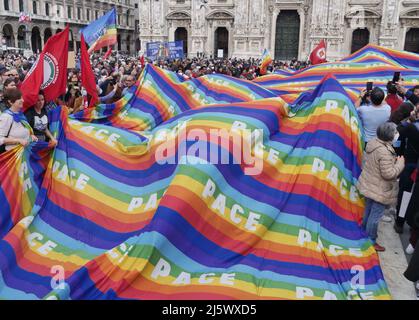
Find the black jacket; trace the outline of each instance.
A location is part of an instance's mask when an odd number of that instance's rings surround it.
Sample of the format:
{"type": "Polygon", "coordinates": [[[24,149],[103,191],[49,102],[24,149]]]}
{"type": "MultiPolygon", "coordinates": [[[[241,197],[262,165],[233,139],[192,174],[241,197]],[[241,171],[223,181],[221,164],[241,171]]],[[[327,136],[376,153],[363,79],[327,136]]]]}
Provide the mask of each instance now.
{"type": "Polygon", "coordinates": [[[401,139],[407,139],[404,155],[405,157],[406,163],[417,163],[419,156],[419,121],[412,123],[402,122],[397,128],[400,134],[401,139]]]}
{"type": "Polygon", "coordinates": [[[413,255],[407,269],[404,274],[405,277],[409,280],[413,282],[419,281],[419,245],[416,245],[416,247],[413,255]]]}
{"type": "Polygon", "coordinates": [[[412,90],[409,90],[405,95],[405,97],[409,100],[415,105],[417,105],[419,102],[419,98],[414,94],[412,90]]]}
{"type": "MultiPolygon", "coordinates": [[[[411,199],[407,208],[406,213],[406,220],[409,226],[414,229],[418,231],[419,231],[419,174],[416,175],[416,180],[412,193],[411,199]]],[[[419,167],[419,162],[418,165],[419,167]]]]}

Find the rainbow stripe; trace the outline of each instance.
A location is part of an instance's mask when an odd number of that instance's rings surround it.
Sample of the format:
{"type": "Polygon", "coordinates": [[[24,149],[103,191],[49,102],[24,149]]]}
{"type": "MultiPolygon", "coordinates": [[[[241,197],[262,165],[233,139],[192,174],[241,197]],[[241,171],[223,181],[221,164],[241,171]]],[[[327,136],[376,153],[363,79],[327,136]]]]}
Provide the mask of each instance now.
{"type": "Polygon", "coordinates": [[[264,51],[262,55],[262,59],[260,67],[260,72],[263,76],[264,75],[267,73],[267,67],[271,64],[273,60],[269,53],[270,52],[266,49],[264,49],[264,51]]]}
{"type": "Polygon", "coordinates": [[[419,65],[418,63],[419,55],[412,53],[385,48],[374,45],[369,45],[341,61],[324,63],[320,65],[312,66],[302,70],[291,72],[281,70],[277,72],[255,80],[256,83],[284,98],[289,102],[295,101],[299,94],[308,90],[312,90],[317,86],[319,81],[327,74],[333,74],[340,83],[355,102],[361,90],[365,88],[367,82],[372,81],[374,85],[386,90],[387,82],[392,80],[394,72],[400,71],[407,87],[412,87],[418,84],[419,74],[419,65]]]}
{"type": "MultiPolygon", "coordinates": [[[[280,94],[256,83],[219,75],[213,75],[186,81],[167,71],[148,65],[131,91],[115,104],[103,105],[69,116],[66,107],[53,110],[50,129],[58,137],[58,145],[53,152],[40,142],[26,149],[18,148],[0,156],[1,239],[0,244],[0,299],[337,299],[391,299],[381,270],[378,257],[361,226],[364,204],[355,187],[360,174],[363,145],[362,129],[350,93],[357,89],[340,83],[343,79],[328,76],[316,82],[309,77],[302,80],[314,87],[300,95],[298,86],[289,86],[280,94]],[[264,149],[259,149],[261,171],[255,175],[246,175],[249,165],[233,163],[239,155],[226,146],[237,146],[241,131],[231,130],[238,125],[261,130],[264,149]],[[199,140],[228,158],[229,164],[210,163],[204,152],[196,152],[196,129],[204,134],[199,140]],[[365,287],[354,290],[351,285],[354,268],[364,271],[365,287]],[[233,132],[230,137],[213,141],[214,130],[233,132]],[[163,163],[157,161],[163,153],[169,160],[180,155],[180,161],[163,163]],[[175,138],[174,147],[161,151],[175,138]],[[59,274],[64,275],[64,282],[55,282],[59,274]],[[33,188],[24,188],[29,180],[33,188]],[[191,151],[184,156],[182,150],[191,151]]],[[[406,60],[394,61],[403,66],[406,60]]],[[[415,73],[413,66],[405,69],[415,73]]]]}
{"type": "Polygon", "coordinates": [[[91,47],[89,48],[89,52],[97,50],[100,50],[101,48],[111,46],[117,43],[117,29],[116,25],[110,25],[106,30],[105,34],[93,43],[91,47]]]}
{"type": "Polygon", "coordinates": [[[10,151],[0,155],[0,239],[4,236],[22,219],[30,215],[43,180],[46,167],[50,157],[50,153],[46,143],[40,142],[25,149],[21,146],[13,149],[10,151]]]}
{"type": "Polygon", "coordinates": [[[89,45],[90,47],[88,51],[90,53],[95,50],[99,50],[104,47],[111,46],[117,43],[117,33],[116,12],[116,8],[114,7],[98,19],[90,23],[88,26],[81,30],[85,40],[89,45]]]}

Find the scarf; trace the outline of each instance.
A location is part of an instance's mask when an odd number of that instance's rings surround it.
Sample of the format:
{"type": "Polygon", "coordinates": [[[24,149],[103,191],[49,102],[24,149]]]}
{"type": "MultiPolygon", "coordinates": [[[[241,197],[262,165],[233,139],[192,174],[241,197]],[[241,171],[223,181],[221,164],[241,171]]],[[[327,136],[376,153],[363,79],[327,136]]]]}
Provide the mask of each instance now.
{"type": "Polygon", "coordinates": [[[29,130],[31,135],[33,134],[33,130],[29,123],[28,122],[23,112],[20,112],[16,113],[12,111],[9,109],[8,109],[3,113],[6,113],[12,116],[13,117],[13,121],[17,123],[21,123],[25,128],[29,130]]]}
{"type": "Polygon", "coordinates": [[[23,112],[20,112],[16,113],[12,111],[9,109],[8,109],[4,112],[12,116],[14,121],[18,123],[22,122],[23,121],[27,122],[27,120],[23,112]]]}

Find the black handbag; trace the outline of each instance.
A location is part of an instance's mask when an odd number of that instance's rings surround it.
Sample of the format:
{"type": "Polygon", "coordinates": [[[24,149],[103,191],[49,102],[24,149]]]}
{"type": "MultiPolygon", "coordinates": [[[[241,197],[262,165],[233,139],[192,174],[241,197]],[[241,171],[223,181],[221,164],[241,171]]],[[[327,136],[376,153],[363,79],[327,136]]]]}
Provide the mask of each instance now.
{"type": "MultiPolygon", "coordinates": [[[[5,151],[6,153],[6,146],[4,142],[0,147],[0,154],[4,153],[5,151]]],[[[8,131],[7,136],[6,134],[5,138],[8,138],[11,130],[13,126],[13,119],[12,122],[8,131]]]]}

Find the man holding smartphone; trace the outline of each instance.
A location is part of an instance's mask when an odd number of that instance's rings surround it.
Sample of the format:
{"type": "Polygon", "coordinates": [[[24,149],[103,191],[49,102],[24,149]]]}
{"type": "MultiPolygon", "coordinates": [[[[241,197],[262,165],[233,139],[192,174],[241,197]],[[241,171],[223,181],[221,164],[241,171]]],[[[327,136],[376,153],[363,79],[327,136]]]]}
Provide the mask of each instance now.
{"type": "Polygon", "coordinates": [[[376,137],[376,131],[379,125],[389,120],[391,113],[391,107],[384,101],[385,95],[384,91],[378,87],[376,87],[370,91],[368,90],[373,87],[371,82],[369,82],[366,89],[363,90],[355,104],[362,123],[364,129],[366,146],[368,142],[376,137]]]}
{"type": "Polygon", "coordinates": [[[391,81],[390,80],[387,84],[387,92],[386,103],[389,104],[393,112],[397,110],[403,102],[403,99],[398,95],[398,91],[395,83],[391,81]]]}

